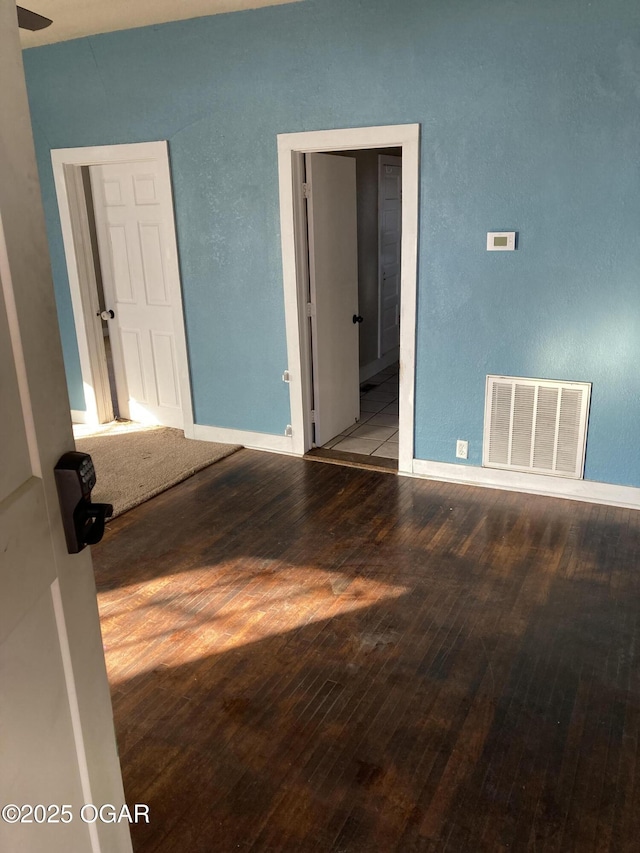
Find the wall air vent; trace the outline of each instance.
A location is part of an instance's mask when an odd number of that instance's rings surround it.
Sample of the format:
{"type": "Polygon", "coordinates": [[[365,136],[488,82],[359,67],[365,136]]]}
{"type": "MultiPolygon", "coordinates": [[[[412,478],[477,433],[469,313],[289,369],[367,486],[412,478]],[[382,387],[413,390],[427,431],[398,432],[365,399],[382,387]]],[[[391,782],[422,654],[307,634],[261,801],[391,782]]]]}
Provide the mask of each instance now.
{"type": "Polygon", "coordinates": [[[483,466],[487,467],[581,479],[583,475],[591,384],[499,376],[487,376],[483,446],[483,466]]]}

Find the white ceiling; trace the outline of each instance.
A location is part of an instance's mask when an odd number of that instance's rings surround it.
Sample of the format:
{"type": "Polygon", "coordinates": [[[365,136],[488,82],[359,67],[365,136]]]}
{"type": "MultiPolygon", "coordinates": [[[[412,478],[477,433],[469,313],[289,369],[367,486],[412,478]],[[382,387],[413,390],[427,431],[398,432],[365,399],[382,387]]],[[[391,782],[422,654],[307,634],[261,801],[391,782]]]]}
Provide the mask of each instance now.
{"type": "Polygon", "coordinates": [[[21,5],[54,21],[48,28],[35,32],[20,30],[22,47],[30,47],[78,38],[90,35],[222,13],[295,2],[300,0],[19,0],[21,5]]]}

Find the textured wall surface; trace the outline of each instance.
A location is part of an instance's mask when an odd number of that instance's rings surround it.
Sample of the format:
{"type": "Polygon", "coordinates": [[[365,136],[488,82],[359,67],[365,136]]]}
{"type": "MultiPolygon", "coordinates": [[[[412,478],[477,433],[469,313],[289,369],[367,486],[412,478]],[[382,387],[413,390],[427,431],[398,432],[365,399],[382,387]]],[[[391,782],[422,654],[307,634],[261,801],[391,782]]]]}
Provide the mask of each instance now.
{"type": "Polygon", "coordinates": [[[82,408],[78,363],[49,156],[49,148],[169,139],[196,422],[282,434],[290,418],[287,388],[280,379],[286,359],[278,213],[276,133],[302,130],[415,122],[422,125],[416,399],[416,457],[454,463],[456,437],[469,440],[469,464],[480,464],[485,373],[495,373],[593,382],[586,470],[588,479],[640,486],[640,454],[635,446],[640,422],[640,6],[633,0],[305,0],[296,4],[110,34],[24,52],[73,406],[82,408]],[[514,253],[486,253],[487,230],[518,230],[520,248],[514,253]]]}

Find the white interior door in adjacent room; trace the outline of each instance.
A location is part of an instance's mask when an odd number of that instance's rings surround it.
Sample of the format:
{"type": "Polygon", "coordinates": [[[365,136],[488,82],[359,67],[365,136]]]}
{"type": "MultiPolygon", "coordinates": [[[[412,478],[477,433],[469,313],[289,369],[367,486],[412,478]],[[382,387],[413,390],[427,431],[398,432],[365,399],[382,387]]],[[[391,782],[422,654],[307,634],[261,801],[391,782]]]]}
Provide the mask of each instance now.
{"type": "Polygon", "coordinates": [[[172,241],[167,239],[173,216],[172,205],[155,161],[91,165],[90,172],[106,309],[110,329],[119,411],[134,421],[182,428],[183,424],[172,303],[174,296],[169,282],[170,268],[174,264],[172,241]]]}
{"type": "Polygon", "coordinates": [[[80,809],[86,804],[112,803],[119,810],[124,800],[99,623],[94,577],[88,549],[72,556],[67,553],[54,477],[54,466],[63,452],[74,449],[59,334],[54,320],[56,312],[14,3],[0,0],[0,152],[0,403],[3,415],[0,467],[0,711],[2,738],[0,850],[30,853],[67,853],[71,851],[131,853],[128,824],[83,822],[80,809]]]}
{"type": "Polygon", "coordinates": [[[306,154],[306,168],[312,353],[313,373],[313,404],[315,415],[315,444],[321,446],[355,422],[359,416],[359,353],[357,227],[356,164],[354,159],[322,153],[306,154]]]}
{"type": "Polygon", "coordinates": [[[95,181],[99,203],[92,202],[95,214],[102,208],[102,263],[119,278],[116,286],[111,278],[111,296],[123,304],[124,342],[117,324],[121,321],[113,304],[107,307],[114,312],[110,333],[114,358],[118,360],[117,388],[120,414],[138,420],[183,428],[186,437],[193,437],[193,415],[168,149],[167,141],[150,142],[51,150],[51,155],[84,392],[85,410],[72,409],[73,422],[95,425],[107,421],[111,395],[98,305],[94,250],[82,168],[116,166],[114,173],[108,175],[105,189],[100,178],[95,181]],[[112,253],[109,223],[114,225],[112,253]],[[126,357],[131,365],[127,374],[126,357]]]}
{"type": "Polygon", "coordinates": [[[400,342],[400,297],[402,230],[402,157],[388,155],[379,155],[379,183],[379,320],[378,357],[382,358],[387,352],[398,347],[400,342]]]}

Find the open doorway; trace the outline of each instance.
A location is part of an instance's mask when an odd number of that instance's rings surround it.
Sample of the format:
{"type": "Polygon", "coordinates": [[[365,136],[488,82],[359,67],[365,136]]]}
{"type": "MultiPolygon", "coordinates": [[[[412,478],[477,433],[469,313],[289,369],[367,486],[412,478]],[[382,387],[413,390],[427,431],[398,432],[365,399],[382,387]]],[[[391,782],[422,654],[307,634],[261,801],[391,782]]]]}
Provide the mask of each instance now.
{"type": "Polygon", "coordinates": [[[193,422],[167,142],[137,144],[53,150],[52,158],[82,375],[85,411],[72,411],[73,422],[95,426],[112,421],[114,415],[137,422],[183,429],[188,437],[192,436],[193,422]]]}
{"type": "Polygon", "coordinates": [[[104,348],[104,356],[106,364],[106,380],[109,394],[105,396],[103,418],[110,420],[122,420],[118,400],[118,395],[113,357],[113,350],[109,320],[113,311],[107,307],[107,301],[105,297],[93,195],[91,184],[91,172],[89,166],[80,166],[84,196],[84,206],[86,211],[88,235],[93,263],[94,286],[98,302],[98,309],[104,348]]]}
{"type": "Polygon", "coordinates": [[[294,447],[299,451],[337,455],[343,453],[388,462],[385,466],[408,472],[412,470],[418,172],[418,125],[285,134],[278,136],[283,257],[294,447]]]}
{"type": "Polygon", "coordinates": [[[399,347],[401,247],[402,152],[400,148],[375,148],[359,150],[304,154],[304,193],[307,230],[306,254],[309,260],[307,301],[308,305],[312,408],[313,455],[340,461],[385,463],[388,468],[397,464],[398,452],[399,347]]]}

